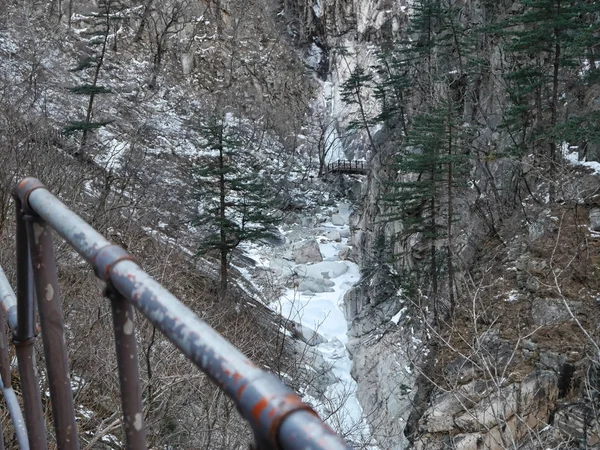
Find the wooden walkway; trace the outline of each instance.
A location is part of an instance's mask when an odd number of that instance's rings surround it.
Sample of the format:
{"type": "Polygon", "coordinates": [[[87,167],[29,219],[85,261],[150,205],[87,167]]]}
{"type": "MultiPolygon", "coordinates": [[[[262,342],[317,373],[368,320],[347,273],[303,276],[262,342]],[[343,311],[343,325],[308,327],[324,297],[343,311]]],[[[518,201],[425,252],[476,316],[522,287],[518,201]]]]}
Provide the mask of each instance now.
{"type": "Polygon", "coordinates": [[[367,174],[368,170],[368,167],[365,161],[353,160],[340,160],[328,164],[326,172],[327,174],[331,173],[352,174],[367,174]]]}

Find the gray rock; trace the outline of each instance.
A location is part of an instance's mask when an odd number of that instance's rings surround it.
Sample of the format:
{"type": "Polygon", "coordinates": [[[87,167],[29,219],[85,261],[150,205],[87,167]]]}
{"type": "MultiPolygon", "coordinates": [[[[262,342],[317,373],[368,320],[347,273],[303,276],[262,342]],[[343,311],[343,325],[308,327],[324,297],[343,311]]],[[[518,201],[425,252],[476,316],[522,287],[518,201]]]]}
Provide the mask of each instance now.
{"type": "Polygon", "coordinates": [[[349,238],[350,236],[350,231],[349,227],[345,227],[339,230],[339,232],[341,237],[344,238],[349,238]]]}
{"type": "Polygon", "coordinates": [[[555,424],[563,435],[582,441],[585,439],[586,446],[593,446],[600,443],[600,425],[595,411],[590,406],[582,404],[574,404],[561,407],[555,416],[555,424]]]}
{"type": "Polygon", "coordinates": [[[341,260],[347,260],[350,255],[350,253],[351,249],[349,247],[345,246],[341,248],[338,253],[338,258],[341,260]]]}
{"type": "Polygon", "coordinates": [[[308,240],[298,244],[293,248],[293,260],[300,264],[319,262],[323,261],[323,258],[316,240],[312,239],[313,240],[308,240]]]}
{"type": "Polygon", "coordinates": [[[543,326],[557,324],[569,320],[571,317],[562,300],[551,298],[535,298],[532,303],[531,312],[533,322],[537,325],[541,325],[543,326]]]}
{"type": "Polygon", "coordinates": [[[331,217],[331,221],[333,225],[340,226],[348,225],[347,224],[347,222],[345,218],[338,214],[333,214],[331,217]]]}
{"type": "Polygon", "coordinates": [[[330,230],[325,233],[325,237],[333,241],[340,242],[341,240],[341,235],[339,231],[335,230],[330,230]]]}
{"type": "Polygon", "coordinates": [[[589,211],[590,226],[593,231],[600,231],[600,208],[594,208],[589,211]]]}
{"type": "Polygon", "coordinates": [[[556,352],[545,351],[540,353],[540,357],[539,364],[542,368],[547,369],[553,370],[554,372],[559,373],[564,365],[567,361],[567,356],[556,353],[556,352]]]}
{"type": "Polygon", "coordinates": [[[299,278],[308,277],[318,279],[322,278],[327,279],[331,279],[339,277],[348,271],[348,266],[345,262],[331,261],[324,261],[310,265],[301,265],[294,267],[294,271],[299,278]]]}
{"type": "Polygon", "coordinates": [[[310,346],[315,346],[327,342],[327,339],[322,336],[317,332],[301,324],[293,321],[289,323],[289,329],[293,336],[310,346]]]}
{"type": "Polygon", "coordinates": [[[300,281],[298,285],[298,291],[305,293],[315,293],[334,292],[334,289],[332,287],[335,283],[328,280],[311,278],[305,278],[300,281]]]}

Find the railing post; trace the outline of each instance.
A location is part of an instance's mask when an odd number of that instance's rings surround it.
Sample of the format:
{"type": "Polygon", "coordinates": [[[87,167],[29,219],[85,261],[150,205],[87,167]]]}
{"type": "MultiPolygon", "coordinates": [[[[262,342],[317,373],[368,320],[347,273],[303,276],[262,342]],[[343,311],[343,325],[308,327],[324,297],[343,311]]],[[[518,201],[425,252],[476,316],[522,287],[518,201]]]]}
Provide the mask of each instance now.
{"type": "Polygon", "coordinates": [[[42,336],[44,352],[47,367],[53,417],[58,450],[79,449],[79,443],[73,401],[64,331],[63,316],[60,301],[60,293],[54,255],[51,228],[33,211],[25,211],[31,213],[31,220],[27,220],[27,234],[31,255],[31,261],[33,268],[37,301],[42,329],[42,336]]]}
{"type": "Polygon", "coordinates": [[[147,448],[145,430],[143,419],[142,399],[136,340],[135,335],[133,309],[130,303],[115,289],[113,285],[109,282],[106,287],[105,294],[111,301],[119,378],[121,393],[122,410],[126,435],[127,450],[143,450],[147,448]]]}
{"type": "MultiPolygon", "coordinates": [[[[29,445],[27,432],[17,397],[12,387],[10,364],[8,350],[8,345],[6,337],[5,316],[3,308],[0,308],[0,368],[1,388],[13,423],[18,444],[20,450],[29,450],[29,445]]],[[[0,450],[4,450],[4,445],[3,432],[0,425],[0,450]]]]}
{"type": "MultiPolygon", "coordinates": [[[[51,280],[41,278],[45,272],[38,270],[43,264],[50,237],[49,230],[41,220],[46,221],[93,266],[98,277],[109,283],[159,330],[188,358],[200,369],[235,402],[242,417],[249,421],[258,441],[269,449],[303,450],[308,449],[349,450],[348,446],[319,419],[315,412],[273,375],[261,370],[142,269],[125,250],[113,245],[53,196],[36,179],[24,179],[17,187],[22,202],[37,213],[36,218],[41,223],[35,222],[28,230],[36,245],[32,252],[32,260],[36,274],[36,285],[39,305],[43,296],[54,303],[58,292],[51,280]],[[48,295],[51,289],[53,296],[48,295]]],[[[116,323],[124,335],[133,334],[131,314],[115,311],[116,323]]],[[[134,428],[141,423],[134,413],[134,428]]],[[[131,356],[133,347],[120,356],[131,356]]],[[[132,407],[132,411],[141,412],[141,408],[132,407]]],[[[50,268],[55,276],[55,268],[53,264],[50,268]]],[[[122,376],[129,375],[123,369],[122,376]]]]}
{"type": "Polygon", "coordinates": [[[30,255],[28,247],[26,226],[21,201],[15,194],[16,216],[16,248],[17,270],[17,327],[13,334],[13,340],[16,350],[27,430],[30,448],[34,450],[47,450],[46,429],[35,362],[36,361],[33,343],[35,339],[35,306],[30,255]]]}

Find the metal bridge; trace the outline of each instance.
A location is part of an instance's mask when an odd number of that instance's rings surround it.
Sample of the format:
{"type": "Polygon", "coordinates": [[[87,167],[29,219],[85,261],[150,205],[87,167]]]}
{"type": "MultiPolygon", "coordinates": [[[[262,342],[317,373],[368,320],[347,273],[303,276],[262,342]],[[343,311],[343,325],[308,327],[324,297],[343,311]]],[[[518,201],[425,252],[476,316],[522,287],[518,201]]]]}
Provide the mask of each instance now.
{"type": "Polygon", "coordinates": [[[331,173],[350,174],[367,174],[368,170],[368,167],[365,161],[359,160],[340,160],[328,164],[326,172],[327,174],[331,173]]]}
{"type": "MultiPolygon", "coordinates": [[[[189,359],[234,401],[241,415],[249,422],[255,437],[254,447],[258,450],[350,450],[343,440],[318,418],[317,414],[275,376],[260,369],[144,271],[124,249],[109,242],[47,190],[38,179],[26,178],[17,185],[14,192],[16,206],[17,296],[13,291],[3,272],[0,268],[0,374],[1,386],[21,449],[48,450],[48,442],[33,347],[36,334],[35,308],[38,307],[49,387],[57,449],[80,449],[71,387],[63,318],[53,248],[53,229],[93,267],[97,276],[106,283],[105,295],[111,300],[123,418],[127,449],[138,450],[147,449],[133,315],[134,307],[159,330],[189,359]],[[11,384],[11,376],[4,320],[8,322],[16,350],[24,415],[11,384]]],[[[0,437],[0,450],[5,447],[0,437]]]]}

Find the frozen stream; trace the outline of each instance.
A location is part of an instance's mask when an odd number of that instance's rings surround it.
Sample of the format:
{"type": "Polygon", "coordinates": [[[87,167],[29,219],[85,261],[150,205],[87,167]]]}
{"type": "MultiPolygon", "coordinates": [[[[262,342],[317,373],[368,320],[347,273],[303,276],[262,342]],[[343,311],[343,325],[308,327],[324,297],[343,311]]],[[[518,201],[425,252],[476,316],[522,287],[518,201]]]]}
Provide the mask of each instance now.
{"type": "Polygon", "coordinates": [[[286,245],[281,247],[264,247],[245,248],[247,254],[264,267],[268,266],[276,278],[287,286],[283,295],[269,306],[288,320],[300,324],[300,331],[316,352],[321,355],[334,381],[326,386],[324,398],[315,398],[308,392],[314,392],[307,388],[302,392],[304,401],[310,403],[329,424],[353,443],[369,442],[369,430],[356,397],[356,383],[350,374],[352,365],[346,346],[347,340],[347,322],[343,313],[343,302],[345,294],[360,279],[359,268],[355,263],[342,259],[347,254],[349,229],[348,225],[349,205],[342,204],[328,217],[322,217],[323,222],[313,227],[290,226],[282,230],[286,238],[286,245]],[[308,252],[303,250],[307,245],[311,247],[308,252]]]}

